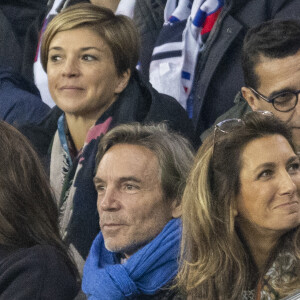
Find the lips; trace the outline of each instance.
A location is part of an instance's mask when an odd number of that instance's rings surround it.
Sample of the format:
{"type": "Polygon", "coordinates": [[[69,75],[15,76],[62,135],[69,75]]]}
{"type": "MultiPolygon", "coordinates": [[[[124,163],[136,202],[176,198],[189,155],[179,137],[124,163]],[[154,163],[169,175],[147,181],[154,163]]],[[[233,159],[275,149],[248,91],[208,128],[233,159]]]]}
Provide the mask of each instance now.
{"type": "Polygon", "coordinates": [[[71,90],[69,91],[76,90],[84,90],[84,88],[78,86],[70,85],[67,85],[59,87],[59,90],[68,90],[66,91],[71,90]]]}
{"type": "Polygon", "coordinates": [[[300,204],[299,203],[298,201],[287,201],[289,202],[285,202],[274,207],[274,209],[281,208],[286,208],[288,209],[293,207],[300,204]]]}
{"type": "Polygon", "coordinates": [[[124,227],[124,224],[106,223],[107,224],[100,225],[101,230],[104,236],[106,237],[111,236],[109,237],[116,236],[117,236],[124,227]]]}
{"type": "Polygon", "coordinates": [[[123,223],[122,220],[114,220],[110,219],[112,220],[100,220],[99,224],[101,229],[101,230],[106,229],[115,229],[126,225],[124,221],[123,223]]]}
{"type": "Polygon", "coordinates": [[[100,228],[109,227],[110,228],[111,227],[115,227],[124,225],[122,224],[104,224],[100,226],[102,227],[100,228]]]}

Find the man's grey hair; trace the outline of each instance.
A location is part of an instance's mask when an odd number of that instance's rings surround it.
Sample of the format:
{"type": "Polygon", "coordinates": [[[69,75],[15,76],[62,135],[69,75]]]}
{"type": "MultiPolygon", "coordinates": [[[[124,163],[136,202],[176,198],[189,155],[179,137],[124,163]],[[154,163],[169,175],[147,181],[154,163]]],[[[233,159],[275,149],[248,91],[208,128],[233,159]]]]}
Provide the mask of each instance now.
{"type": "Polygon", "coordinates": [[[102,158],[109,149],[115,145],[120,144],[126,144],[142,146],[153,152],[157,157],[159,165],[161,177],[161,185],[165,198],[169,200],[176,200],[180,204],[187,178],[194,159],[194,150],[188,140],[179,134],[168,129],[166,124],[162,123],[156,124],[142,125],[139,123],[130,123],[117,126],[108,132],[101,140],[98,147],[98,151],[96,157],[96,171],[102,158]]]}

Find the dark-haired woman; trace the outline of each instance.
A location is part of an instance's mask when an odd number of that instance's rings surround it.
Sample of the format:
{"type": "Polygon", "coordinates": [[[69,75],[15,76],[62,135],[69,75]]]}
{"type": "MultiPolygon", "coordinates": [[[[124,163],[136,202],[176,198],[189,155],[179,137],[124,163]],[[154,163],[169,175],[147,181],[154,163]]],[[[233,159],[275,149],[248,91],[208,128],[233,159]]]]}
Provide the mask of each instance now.
{"type": "Polygon", "coordinates": [[[49,181],[36,154],[27,140],[13,127],[2,121],[0,125],[0,155],[1,159],[0,170],[0,299],[74,299],[79,289],[78,273],[72,261],[60,236],[58,226],[58,213],[48,181],[49,181]]]}

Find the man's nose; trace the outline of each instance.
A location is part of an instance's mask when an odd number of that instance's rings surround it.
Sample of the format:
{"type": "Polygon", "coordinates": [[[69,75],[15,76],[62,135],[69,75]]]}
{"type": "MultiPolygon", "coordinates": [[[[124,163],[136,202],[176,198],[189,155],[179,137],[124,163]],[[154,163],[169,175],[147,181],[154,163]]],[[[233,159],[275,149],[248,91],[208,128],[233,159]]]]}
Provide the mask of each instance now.
{"type": "Polygon", "coordinates": [[[115,187],[114,189],[113,187],[111,188],[106,188],[106,190],[100,194],[98,194],[98,198],[97,203],[99,214],[100,212],[101,211],[107,211],[118,210],[120,207],[119,194],[115,187]]]}

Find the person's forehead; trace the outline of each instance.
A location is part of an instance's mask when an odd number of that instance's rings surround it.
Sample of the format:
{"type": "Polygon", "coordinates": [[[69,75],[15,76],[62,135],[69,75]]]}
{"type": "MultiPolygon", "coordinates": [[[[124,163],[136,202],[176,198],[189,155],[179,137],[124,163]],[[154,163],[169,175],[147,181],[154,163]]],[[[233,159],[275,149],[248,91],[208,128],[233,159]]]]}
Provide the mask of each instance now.
{"type": "Polygon", "coordinates": [[[300,50],[296,54],[292,55],[282,58],[272,58],[261,55],[258,62],[255,67],[255,72],[258,77],[259,81],[259,91],[268,95],[269,94],[275,91],[280,91],[286,89],[292,89],[296,90],[300,89],[300,50]]]}
{"type": "Polygon", "coordinates": [[[104,170],[108,171],[112,171],[114,167],[116,174],[117,172],[120,176],[128,174],[134,175],[135,174],[143,174],[146,176],[150,174],[157,173],[159,172],[158,160],[156,156],[153,151],[144,146],[132,144],[116,144],[108,150],[104,155],[99,164],[98,170],[100,172],[104,170]]]}
{"type": "Polygon", "coordinates": [[[89,43],[99,45],[103,48],[107,48],[110,49],[110,48],[105,39],[101,36],[97,30],[93,28],[88,26],[83,25],[78,27],[77,27],[66,30],[61,30],[55,33],[55,34],[50,41],[49,45],[49,49],[57,44],[67,44],[71,41],[75,40],[78,44],[78,47],[81,47],[81,43],[83,47],[87,47],[87,43],[89,43]]]}
{"type": "Polygon", "coordinates": [[[259,168],[263,167],[266,168],[266,164],[267,165],[277,164],[281,162],[286,163],[290,159],[296,156],[292,148],[287,139],[283,136],[279,134],[274,134],[257,138],[247,143],[241,153],[241,157],[242,167],[240,171],[241,177],[245,178],[252,177],[253,173],[256,173],[262,169],[259,168]]]}

